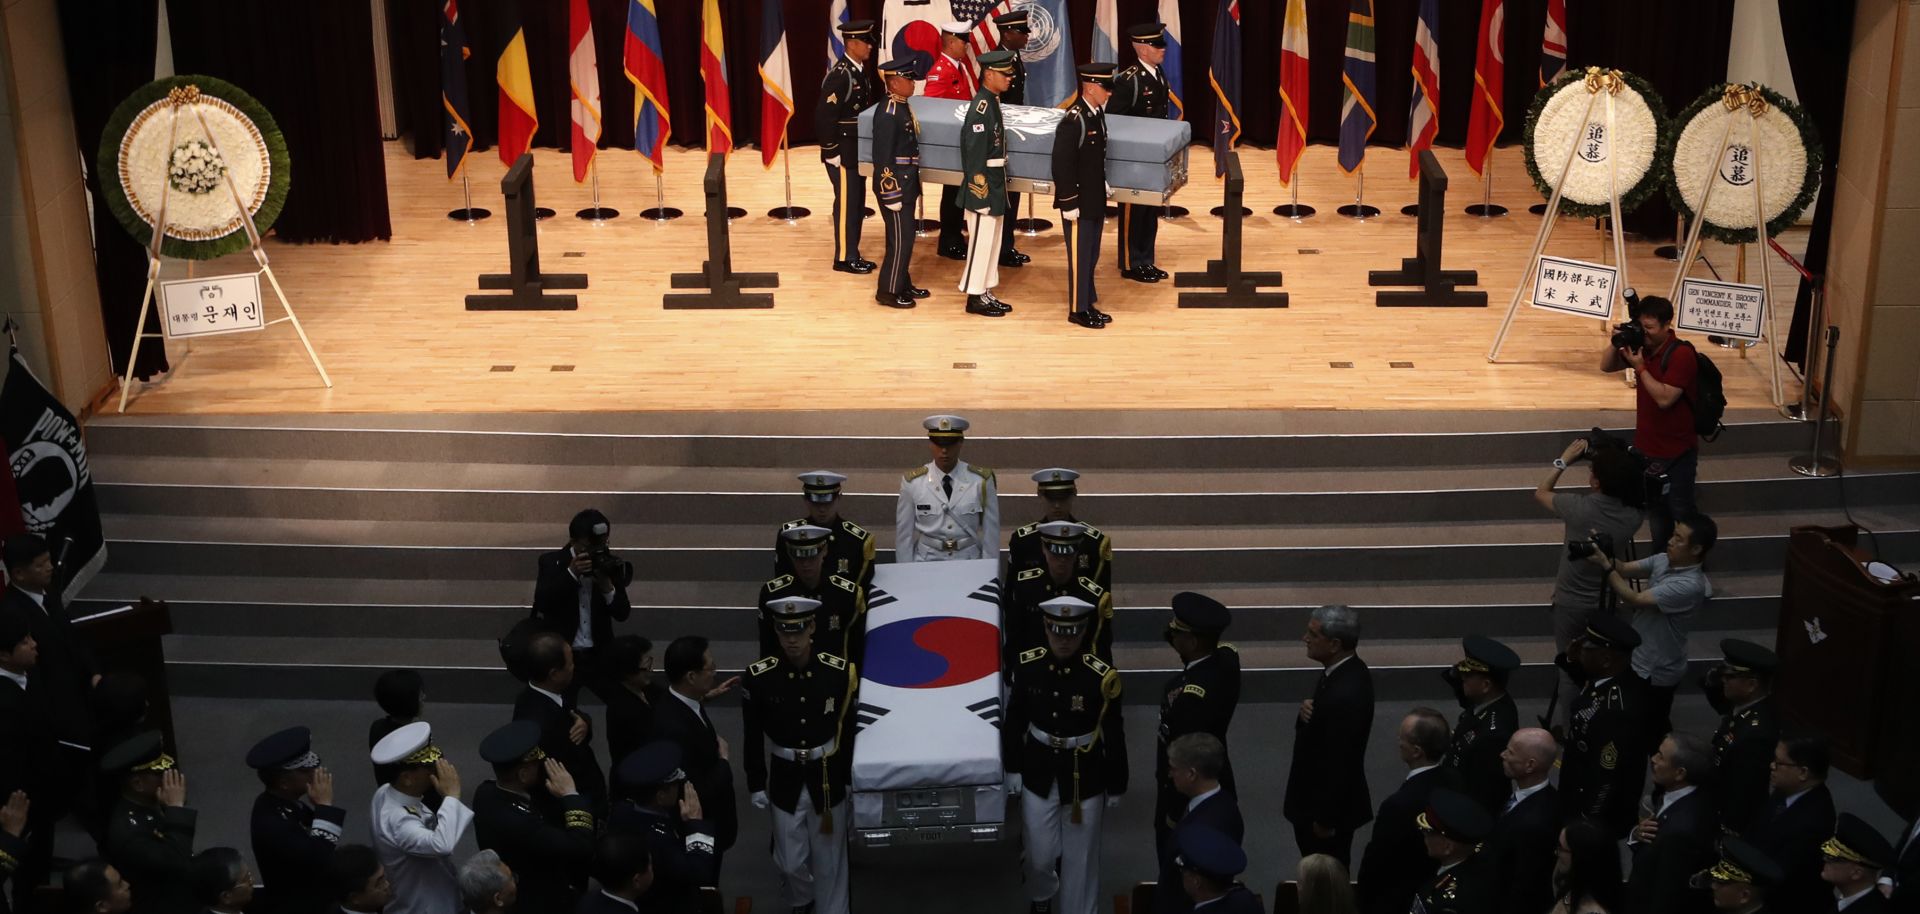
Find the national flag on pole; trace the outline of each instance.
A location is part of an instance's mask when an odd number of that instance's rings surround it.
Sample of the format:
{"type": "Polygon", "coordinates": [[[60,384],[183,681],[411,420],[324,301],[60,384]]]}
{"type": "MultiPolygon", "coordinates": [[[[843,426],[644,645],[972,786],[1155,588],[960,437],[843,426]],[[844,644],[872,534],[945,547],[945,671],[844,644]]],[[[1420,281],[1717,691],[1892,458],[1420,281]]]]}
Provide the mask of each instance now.
{"type": "Polygon", "coordinates": [[[760,120],[760,149],[764,167],[770,168],[778,153],[785,145],[789,121],[794,111],[792,82],[782,9],[779,0],[764,0],[762,7],[760,73],[762,88],[760,120]]]}
{"type": "Polygon", "coordinates": [[[705,99],[706,147],[709,153],[728,153],[733,148],[729,91],[724,30],[718,0],[704,0],[702,18],[702,39],[700,63],[705,99]]]}
{"type": "Polygon", "coordinates": [[[1158,17],[1165,30],[1166,45],[1161,71],[1167,82],[1169,95],[1168,119],[1180,120],[1184,118],[1184,93],[1182,61],[1182,31],[1178,0],[1159,0],[1158,17]]]}
{"type": "Polygon", "coordinates": [[[1372,0],[1351,0],[1342,78],[1343,90],[1338,161],[1342,170],[1351,175],[1363,165],[1368,141],[1378,124],[1373,101],[1376,91],[1376,37],[1372,0]]]}
{"type": "Polygon", "coordinates": [[[845,45],[839,26],[851,21],[848,0],[832,0],[827,30],[828,44],[827,51],[828,57],[827,64],[830,69],[845,53],[845,45]]]}
{"type": "MultiPolygon", "coordinates": [[[[106,546],[85,444],[76,418],[32,373],[17,349],[13,349],[0,398],[0,438],[5,442],[9,471],[26,531],[44,537],[57,564],[55,587],[71,600],[106,562],[106,546]]],[[[10,517],[6,527],[17,530],[10,517]]]]}
{"type": "Polygon", "coordinates": [[[1484,176],[1488,156],[1504,126],[1501,95],[1504,84],[1503,40],[1504,36],[1504,0],[1483,0],[1477,36],[1475,84],[1465,149],[1466,162],[1474,174],[1484,176]]]}
{"type": "Polygon", "coordinates": [[[1567,69],[1566,0],[1548,0],[1547,13],[1543,34],[1540,75],[1540,86],[1545,87],[1561,76],[1567,69]]]}
{"type": "Polygon", "coordinates": [[[1241,95],[1241,44],[1239,0],[1226,0],[1219,5],[1212,40],[1212,51],[1209,69],[1209,80],[1216,96],[1216,107],[1213,137],[1216,177],[1225,176],[1227,155],[1235,146],[1241,133],[1239,111],[1241,95]]]}
{"type": "Polygon", "coordinates": [[[444,132],[443,141],[449,181],[461,173],[465,156],[473,146],[465,68],[465,61],[472,53],[460,21],[456,0],[443,0],[440,27],[440,54],[444,132]]]}
{"type": "Polygon", "coordinates": [[[596,54],[587,0],[570,0],[569,15],[569,77],[571,88],[571,113],[572,123],[570,141],[575,182],[585,182],[602,131],[596,54]]]}
{"type": "Polygon", "coordinates": [[[1118,62],[1118,22],[1116,0],[1097,0],[1095,9],[1089,59],[1093,62],[1118,62]]]}
{"type": "Polygon", "coordinates": [[[666,77],[655,0],[629,0],[626,33],[623,50],[623,71],[635,88],[635,121],[636,149],[651,161],[656,174],[664,170],[663,147],[671,131],[666,77]]]}
{"type": "Polygon", "coordinates": [[[970,64],[980,55],[999,48],[999,28],[992,18],[1013,9],[1013,0],[1003,0],[990,4],[985,0],[953,0],[951,6],[954,21],[973,22],[973,28],[968,37],[969,45],[970,64]]]}
{"type": "Polygon", "coordinates": [[[1409,119],[1409,178],[1418,178],[1420,153],[1431,147],[1438,128],[1438,114],[1440,58],[1436,39],[1439,1],[1435,0],[1421,0],[1416,27],[1412,64],[1413,85],[1409,119]]]}
{"type": "Polygon", "coordinates": [[[498,93],[498,151],[501,161],[510,167],[520,156],[528,152],[539,124],[524,31],[517,14],[517,4],[503,3],[490,10],[499,35],[505,36],[496,64],[496,81],[498,93]]]}
{"type": "Polygon", "coordinates": [[[1289,186],[1298,163],[1306,146],[1310,76],[1307,16],[1303,0],[1288,0],[1284,22],[1280,53],[1279,89],[1281,108],[1276,147],[1280,180],[1283,186],[1289,186]]]}

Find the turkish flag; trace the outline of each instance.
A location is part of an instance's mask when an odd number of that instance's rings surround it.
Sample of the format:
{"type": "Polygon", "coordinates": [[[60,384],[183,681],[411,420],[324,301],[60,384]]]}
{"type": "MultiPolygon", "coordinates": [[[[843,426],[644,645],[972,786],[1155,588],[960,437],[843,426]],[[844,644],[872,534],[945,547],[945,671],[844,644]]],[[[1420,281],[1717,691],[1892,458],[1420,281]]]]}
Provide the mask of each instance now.
{"type": "Polygon", "coordinates": [[[1504,79],[1503,43],[1504,39],[1504,0],[1483,0],[1478,32],[1475,71],[1475,83],[1465,153],[1468,166],[1477,175],[1484,175],[1487,159],[1504,126],[1504,117],[1501,107],[1504,79]]]}

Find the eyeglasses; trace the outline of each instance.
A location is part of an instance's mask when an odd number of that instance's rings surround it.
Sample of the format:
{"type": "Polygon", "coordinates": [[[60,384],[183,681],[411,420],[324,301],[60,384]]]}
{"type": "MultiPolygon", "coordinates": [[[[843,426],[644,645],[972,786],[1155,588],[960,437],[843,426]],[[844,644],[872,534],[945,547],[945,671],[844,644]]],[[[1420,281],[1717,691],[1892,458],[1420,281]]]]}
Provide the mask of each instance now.
{"type": "Polygon", "coordinates": [[[1776,758],[1770,761],[1769,766],[1774,769],[1783,768],[1796,768],[1807,769],[1807,765],[1792,762],[1789,760],[1783,760],[1776,758]]]}

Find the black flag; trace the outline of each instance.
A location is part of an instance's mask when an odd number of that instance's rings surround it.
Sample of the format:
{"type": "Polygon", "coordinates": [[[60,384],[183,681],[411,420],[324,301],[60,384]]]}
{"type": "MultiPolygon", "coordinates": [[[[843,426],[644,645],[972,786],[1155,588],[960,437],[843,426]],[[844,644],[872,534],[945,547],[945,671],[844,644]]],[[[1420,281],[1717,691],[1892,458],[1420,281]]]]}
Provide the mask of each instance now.
{"type": "Polygon", "coordinates": [[[22,518],[28,531],[45,537],[59,566],[54,588],[73,597],[105,562],[106,552],[101,520],[84,442],[76,419],[33,374],[16,348],[12,350],[4,387],[0,387],[0,438],[4,438],[9,462],[16,485],[22,518]]]}

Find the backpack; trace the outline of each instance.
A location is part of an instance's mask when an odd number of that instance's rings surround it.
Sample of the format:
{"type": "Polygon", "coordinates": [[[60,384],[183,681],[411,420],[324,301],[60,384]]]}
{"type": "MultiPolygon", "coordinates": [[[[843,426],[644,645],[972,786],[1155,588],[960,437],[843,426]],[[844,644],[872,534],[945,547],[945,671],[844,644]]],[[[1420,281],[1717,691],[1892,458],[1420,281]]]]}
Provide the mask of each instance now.
{"type": "MultiPolygon", "coordinates": [[[[1697,366],[1695,388],[1689,402],[1694,414],[1695,433],[1707,441],[1713,442],[1724,429],[1722,422],[1728,404],[1724,392],[1722,374],[1714,363],[1689,342],[1679,341],[1693,351],[1697,366]]],[[[1677,346],[1668,349],[1661,366],[1664,373],[1677,346]]]]}

